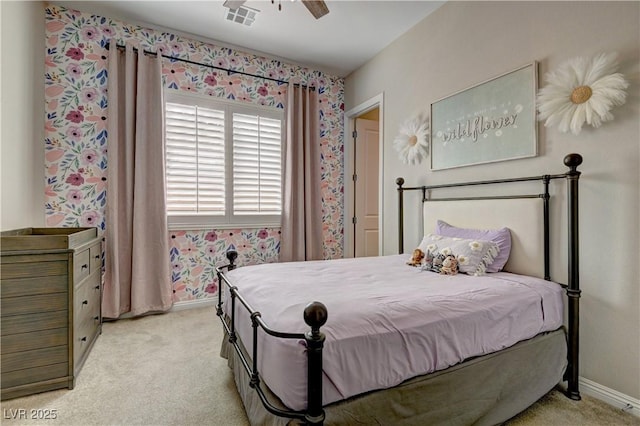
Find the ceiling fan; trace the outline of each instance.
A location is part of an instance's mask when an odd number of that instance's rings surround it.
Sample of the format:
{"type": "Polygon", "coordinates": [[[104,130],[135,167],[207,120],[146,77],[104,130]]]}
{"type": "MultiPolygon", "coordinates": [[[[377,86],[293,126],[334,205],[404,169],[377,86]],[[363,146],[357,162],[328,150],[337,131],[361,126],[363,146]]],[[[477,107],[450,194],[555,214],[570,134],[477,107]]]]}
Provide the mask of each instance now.
{"type": "MultiPolygon", "coordinates": [[[[329,9],[323,0],[301,0],[303,4],[316,19],[318,19],[325,15],[329,13],[329,9]]],[[[227,0],[224,2],[224,6],[230,9],[236,9],[243,5],[247,0],[227,0]]],[[[274,0],[272,0],[273,4],[274,0]]]]}

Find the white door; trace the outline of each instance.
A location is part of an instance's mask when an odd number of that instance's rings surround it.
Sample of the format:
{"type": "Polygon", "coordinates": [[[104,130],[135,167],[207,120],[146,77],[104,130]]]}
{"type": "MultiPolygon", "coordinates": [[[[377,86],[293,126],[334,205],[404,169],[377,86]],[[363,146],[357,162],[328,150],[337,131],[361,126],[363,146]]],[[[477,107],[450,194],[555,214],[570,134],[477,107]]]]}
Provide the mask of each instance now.
{"type": "Polygon", "coordinates": [[[354,203],[355,221],[355,257],[374,256],[379,256],[379,225],[378,221],[379,201],[379,134],[377,121],[357,118],[356,123],[355,152],[355,198],[354,203]]]}

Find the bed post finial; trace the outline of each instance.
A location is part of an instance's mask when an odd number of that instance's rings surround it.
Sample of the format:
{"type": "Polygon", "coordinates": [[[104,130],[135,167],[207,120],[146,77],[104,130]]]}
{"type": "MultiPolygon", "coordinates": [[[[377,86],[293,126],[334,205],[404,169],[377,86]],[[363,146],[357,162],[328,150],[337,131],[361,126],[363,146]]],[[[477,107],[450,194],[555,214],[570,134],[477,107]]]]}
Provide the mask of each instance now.
{"type": "Polygon", "coordinates": [[[398,254],[403,254],[404,251],[403,246],[403,232],[404,234],[403,225],[403,193],[404,189],[402,187],[405,181],[401,176],[396,179],[396,184],[399,185],[397,189],[399,197],[398,202],[398,230],[399,246],[399,250],[398,254]]]}
{"type": "Polygon", "coordinates": [[[581,172],[576,169],[583,161],[582,156],[576,153],[565,155],[564,164],[571,169],[567,172],[568,228],[568,284],[567,288],[568,304],[568,364],[565,376],[568,383],[567,390],[567,396],[572,399],[581,400],[578,383],[579,375],[579,302],[581,295],[579,280],[579,204],[578,184],[581,172]]]}
{"type": "Polygon", "coordinates": [[[323,365],[322,360],[323,345],[325,340],[325,335],[320,332],[320,327],[326,323],[328,315],[326,306],[319,302],[312,302],[305,307],[304,312],[304,322],[311,327],[311,331],[305,333],[305,339],[307,347],[308,367],[307,412],[306,410],[305,419],[307,424],[323,424],[325,417],[325,413],[323,409],[322,394],[323,365]]]}
{"type": "Polygon", "coordinates": [[[568,167],[570,168],[570,174],[571,172],[575,172],[577,171],[577,167],[582,164],[583,160],[582,156],[579,154],[575,153],[571,153],[571,154],[566,155],[564,159],[564,164],[568,167]]]}
{"type": "Polygon", "coordinates": [[[237,251],[232,249],[231,249],[226,252],[226,256],[230,263],[228,267],[229,271],[234,269],[236,268],[235,261],[237,259],[238,255],[237,251]]]}
{"type": "Polygon", "coordinates": [[[304,314],[304,319],[305,323],[311,327],[313,335],[318,335],[320,327],[326,323],[328,315],[326,306],[320,302],[311,302],[305,307],[304,314]]]}

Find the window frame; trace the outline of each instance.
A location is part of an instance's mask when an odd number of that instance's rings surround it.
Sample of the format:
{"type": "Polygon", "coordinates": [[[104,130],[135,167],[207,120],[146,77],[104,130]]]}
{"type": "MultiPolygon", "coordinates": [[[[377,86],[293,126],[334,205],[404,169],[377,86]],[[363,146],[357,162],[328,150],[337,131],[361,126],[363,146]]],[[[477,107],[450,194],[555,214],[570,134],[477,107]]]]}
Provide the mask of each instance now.
{"type": "MultiPolygon", "coordinates": [[[[179,103],[192,106],[196,105],[200,107],[224,111],[224,141],[225,215],[197,214],[171,214],[166,210],[168,225],[170,230],[197,230],[213,228],[221,229],[281,227],[281,215],[265,214],[234,214],[233,145],[233,113],[257,116],[280,120],[281,142],[281,166],[282,180],[284,176],[284,155],[285,123],[284,110],[280,108],[243,103],[194,93],[184,93],[168,89],[164,92],[163,107],[163,114],[166,114],[166,103],[179,103]]],[[[165,156],[164,165],[166,170],[166,124],[163,122],[163,147],[165,156]]],[[[168,178],[165,171],[165,183],[168,178]]],[[[281,188],[281,202],[283,193],[281,188]]]]}

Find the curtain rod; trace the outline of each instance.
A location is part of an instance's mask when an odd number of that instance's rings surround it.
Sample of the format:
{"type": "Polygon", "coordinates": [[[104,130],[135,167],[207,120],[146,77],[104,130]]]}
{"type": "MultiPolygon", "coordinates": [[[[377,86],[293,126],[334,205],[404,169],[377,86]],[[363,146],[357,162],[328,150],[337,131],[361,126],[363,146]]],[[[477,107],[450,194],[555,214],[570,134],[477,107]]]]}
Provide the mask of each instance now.
{"type": "MultiPolygon", "coordinates": [[[[225,71],[230,74],[235,73],[253,77],[262,79],[267,80],[273,81],[279,84],[286,84],[290,83],[287,81],[240,71],[199,62],[192,61],[187,59],[161,54],[162,57],[175,61],[179,61],[199,66],[202,66],[214,69],[225,71]]],[[[159,53],[155,52],[144,50],[143,49],[143,53],[148,55],[157,56],[159,53]]],[[[116,44],[116,48],[125,48],[125,45],[116,44]]],[[[110,48],[110,43],[106,43],[105,47],[108,51],[110,48]]],[[[308,87],[299,83],[293,83],[301,87],[308,87]]],[[[134,51],[138,51],[140,49],[133,47],[134,51]]],[[[315,87],[310,87],[311,90],[315,90],[315,87]]]]}

